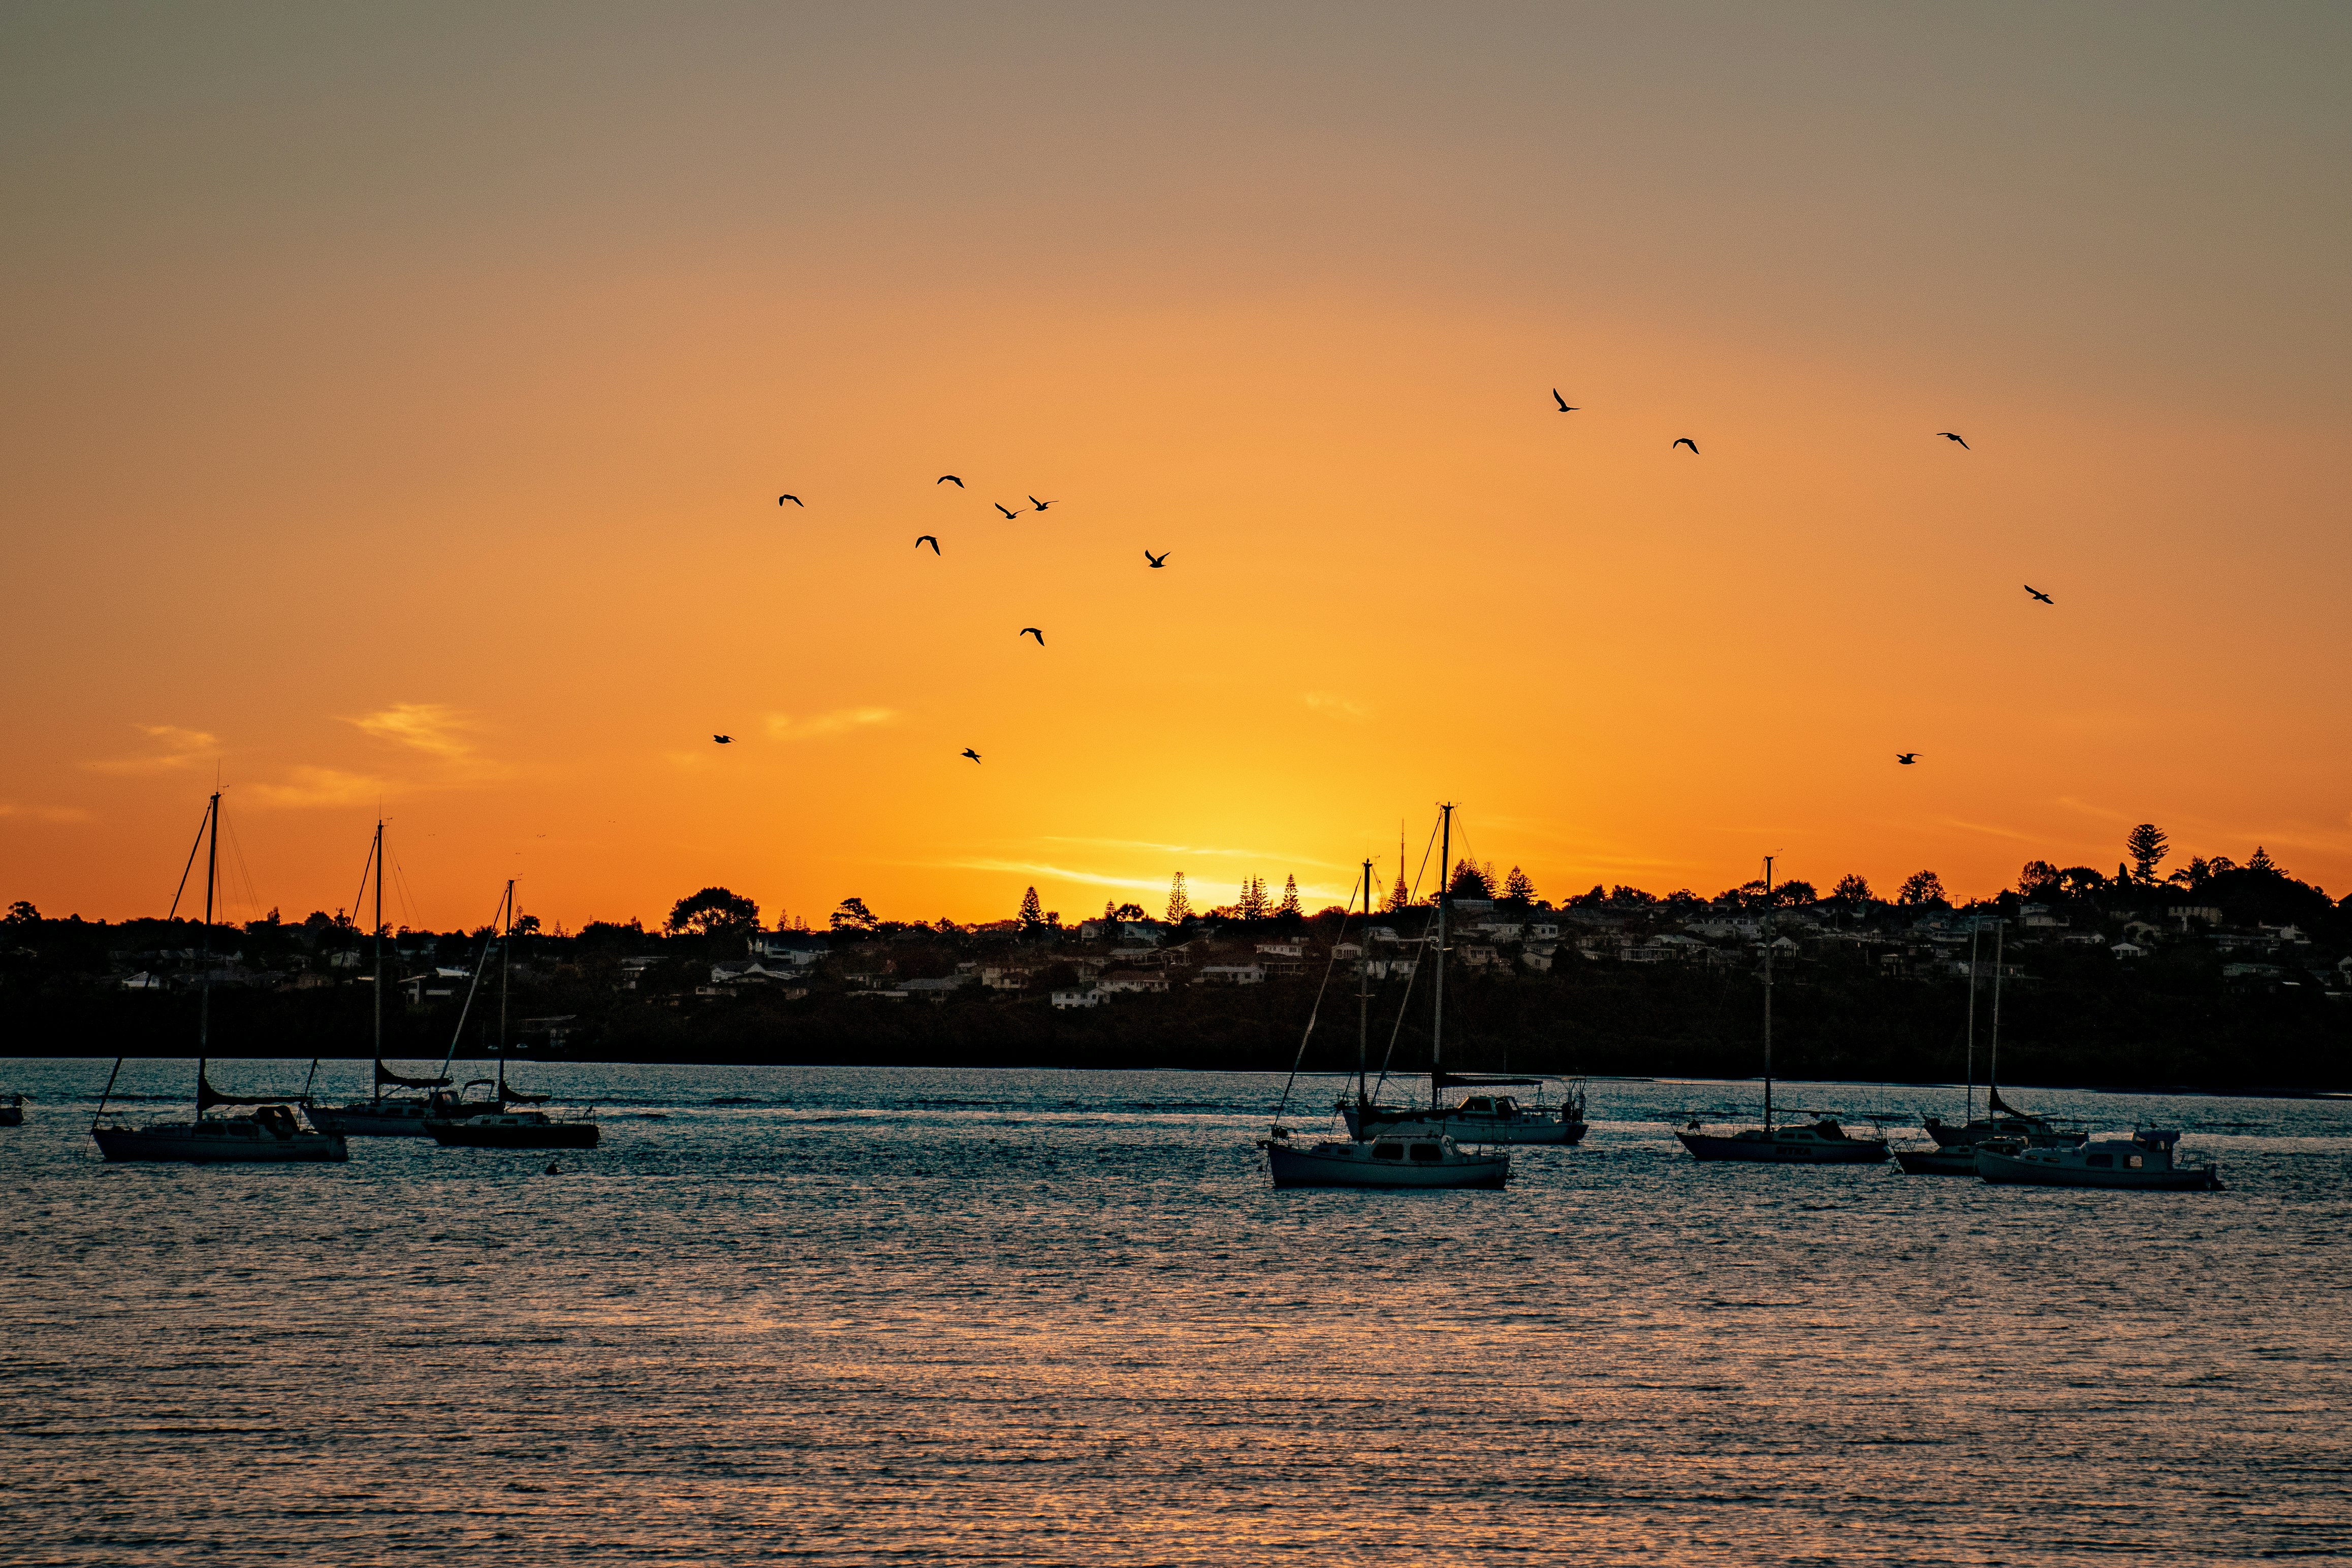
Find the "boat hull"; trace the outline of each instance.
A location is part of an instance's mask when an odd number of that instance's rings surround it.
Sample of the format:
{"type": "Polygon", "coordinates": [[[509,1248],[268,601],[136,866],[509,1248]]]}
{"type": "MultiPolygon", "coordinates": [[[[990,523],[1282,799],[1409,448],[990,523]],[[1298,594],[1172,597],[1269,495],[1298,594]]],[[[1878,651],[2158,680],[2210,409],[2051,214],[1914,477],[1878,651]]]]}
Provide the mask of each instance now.
{"type": "Polygon", "coordinates": [[[1928,1150],[1903,1150],[1895,1152],[1893,1157],[1903,1172],[1908,1175],[1939,1176],[1975,1178],[1979,1176],[1973,1146],[1928,1150]]]}
{"type": "Polygon", "coordinates": [[[0,1104],[0,1126],[18,1126],[23,1124],[23,1113],[20,1108],[15,1105],[0,1104]]]}
{"type": "Polygon", "coordinates": [[[2219,1166],[2201,1166],[2159,1169],[2092,1169],[2026,1159],[1979,1147],[1976,1152],[1977,1175],[1991,1184],[2121,1190],[2189,1191],[2217,1190],[2221,1187],[2219,1166]]]}
{"type": "Polygon", "coordinates": [[[1328,1154],[1317,1148],[1297,1148],[1272,1142],[1265,1145],[1270,1173],[1276,1187],[1315,1186],[1393,1189],[1502,1188],[1509,1175],[1509,1155],[1467,1155],[1455,1151],[1449,1159],[1423,1164],[1364,1158],[1351,1152],[1328,1154]]]}
{"type": "Polygon", "coordinates": [[[425,1124],[425,1132],[443,1146],[525,1150],[594,1148],[600,1141],[600,1128],[592,1122],[551,1122],[526,1125],[486,1124],[466,1120],[449,1121],[430,1120],[425,1124]]]}
{"type": "Polygon", "coordinates": [[[1752,1163],[1822,1165],[1882,1164],[1888,1156],[1888,1145],[1881,1139],[1851,1139],[1795,1143],[1678,1131],[1675,1134],[1694,1157],[1703,1162],[1722,1161],[1752,1163]]]}
{"type": "Polygon", "coordinates": [[[110,1162],[228,1163],[337,1163],[348,1160],[348,1147],[341,1136],[307,1131],[280,1135],[261,1128],[251,1133],[230,1129],[184,1124],[139,1128],[96,1127],[91,1134],[104,1157],[110,1162]]]}
{"type": "Polygon", "coordinates": [[[304,1114],[319,1131],[343,1136],[429,1136],[424,1123],[428,1119],[428,1109],[419,1104],[409,1110],[401,1103],[386,1101],[379,1104],[362,1103],[341,1107],[308,1106],[304,1114]]]}

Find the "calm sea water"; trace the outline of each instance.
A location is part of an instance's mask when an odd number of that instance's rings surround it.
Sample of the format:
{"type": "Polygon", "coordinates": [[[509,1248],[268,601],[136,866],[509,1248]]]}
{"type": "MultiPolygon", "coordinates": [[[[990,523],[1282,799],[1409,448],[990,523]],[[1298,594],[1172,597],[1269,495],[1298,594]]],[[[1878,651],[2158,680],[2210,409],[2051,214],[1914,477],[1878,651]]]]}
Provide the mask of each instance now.
{"type": "MultiPolygon", "coordinates": [[[[2352,1103],[2021,1093],[2016,1099],[2107,1128],[2148,1117],[2189,1129],[2182,1148],[2222,1161],[2228,1191],[2189,1195],[2037,1192],[1871,1170],[1699,1167],[1669,1138],[1668,1121],[1753,1104],[1747,1085],[1598,1082],[1584,1147],[1523,1151],[1502,1193],[1275,1193],[1254,1151],[1279,1080],[1195,1073],[524,1067],[523,1079],[597,1103],[604,1146],[559,1159],[359,1139],[342,1167],[105,1166],[84,1134],[105,1061],[0,1061],[0,1086],[37,1095],[25,1128],[0,1131],[0,1559],[13,1563],[722,1563],[778,1556],[823,1563],[1633,1562],[2063,1563],[2146,1554],[2200,1563],[2352,1553],[2352,1103]]],[[[1956,1111],[1957,1094],[1801,1084],[1786,1100],[1838,1113],[1956,1111]]],[[[132,1062],[123,1075],[140,1113],[182,1111],[192,1063],[132,1062]]],[[[226,1061],[215,1081],[250,1091],[299,1086],[300,1064],[226,1061]]]]}

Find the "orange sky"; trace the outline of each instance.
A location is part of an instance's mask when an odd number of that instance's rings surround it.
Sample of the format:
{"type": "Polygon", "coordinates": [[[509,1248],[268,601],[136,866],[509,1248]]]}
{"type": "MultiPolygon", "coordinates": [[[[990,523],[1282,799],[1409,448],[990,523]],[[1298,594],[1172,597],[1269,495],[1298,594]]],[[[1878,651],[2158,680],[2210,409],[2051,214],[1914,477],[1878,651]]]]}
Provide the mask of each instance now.
{"type": "Polygon", "coordinates": [[[1132,896],[1156,910],[1180,868],[1205,906],[1254,873],[1336,896],[1364,853],[1392,876],[1401,817],[1418,847],[1438,797],[1462,800],[1470,850],[1561,896],[1599,882],[1718,891],[1777,851],[1784,874],[1993,890],[2031,856],[2113,867],[2131,823],[2156,820],[2187,852],[2251,854],[2352,892],[2345,434],[2352,20],[2329,10],[1551,8],[655,9],[11,9],[0,16],[3,198],[0,896],[96,918],[161,913],[217,767],[246,870],[231,915],[346,904],[381,800],[411,924],[480,924],[509,873],[543,919],[659,918],[680,894],[716,881],[815,923],[851,893],[891,918],[1007,916],[1029,883],[1066,915],[1132,896]]]}

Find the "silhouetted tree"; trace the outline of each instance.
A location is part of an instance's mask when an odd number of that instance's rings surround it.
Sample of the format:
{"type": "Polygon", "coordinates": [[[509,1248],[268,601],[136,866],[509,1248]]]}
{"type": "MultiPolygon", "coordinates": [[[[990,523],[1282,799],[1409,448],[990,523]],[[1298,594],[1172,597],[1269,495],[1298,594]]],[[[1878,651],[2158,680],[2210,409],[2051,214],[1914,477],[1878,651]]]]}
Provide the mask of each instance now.
{"type": "Polygon", "coordinates": [[[1784,906],[1797,906],[1817,903],[1816,890],[1811,883],[1799,879],[1791,879],[1781,883],[1772,890],[1772,902],[1784,906]]]}
{"type": "Polygon", "coordinates": [[[2046,860],[2035,859],[2027,862],[2021,869],[2017,886],[2020,894],[2028,898],[2037,898],[2053,895],[2058,892],[2062,877],[2060,869],[2046,860]]]}
{"type": "Polygon", "coordinates": [[[1476,865],[1465,858],[1456,862],[1448,892],[1456,898],[1490,899],[1493,895],[1493,884],[1485,873],[1476,865]]]}
{"type": "Polygon", "coordinates": [[[1189,917],[1192,913],[1187,890],[1185,873],[1180,871],[1173,874],[1165,918],[1171,924],[1180,923],[1189,917]]]}
{"type": "Polygon", "coordinates": [[[1392,914],[1406,909],[1412,904],[1412,894],[1401,867],[1382,908],[1384,912],[1392,914]]]}
{"type": "Polygon", "coordinates": [[[2246,864],[2245,870],[2279,875],[2284,875],[2267,854],[2266,849],[2258,844],[2253,855],[2246,864]]]}
{"type": "Polygon", "coordinates": [[[829,917],[830,928],[835,932],[873,932],[880,924],[860,897],[852,896],[844,899],[829,917]]]}
{"type": "Polygon", "coordinates": [[[1146,912],[1139,905],[1131,902],[1119,904],[1112,914],[1113,918],[1122,921],[1141,921],[1148,918],[1146,912]]]}
{"type": "Polygon", "coordinates": [[[1874,894],[1866,879],[1859,873],[1847,873],[1833,886],[1832,897],[1852,904],[1864,904],[1873,901],[1874,894]]]}
{"type": "Polygon", "coordinates": [[[1531,880],[1519,866],[1514,865],[1507,875],[1503,886],[1504,896],[1508,899],[1528,903],[1534,902],[1537,890],[1531,880]]]}
{"type": "Polygon", "coordinates": [[[37,921],[41,918],[37,908],[30,901],[19,899],[10,904],[5,919],[0,919],[0,924],[13,926],[30,924],[37,921]]]}
{"type": "Polygon", "coordinates": [[[1027,889],[1021,903],[1017,917],[1024,925],[1034,926],[1044,923],[1044,914],[1041,902],[1034,884],[1027,889]]]}
{"type": "Polygon", "coordinates": [[[1937,873],[1924,870],[1914,873],[1904,882],[1898,894],[1897,904],[1908,906],[1940,905],[1948,904],[1937,873]]]}
{"type": "Polygon", "coordinates": [[[1275,911],[1276,915],[1282,916],[1299,916],[1302,913],[1295,874],[1286,877],[1285,892],[1275,911]]]}
{"type": "Polygon", "coordinates": [[[2137,881],[2147,883],[2155,881],[2155,870],[2169,851],[2168,836],[2153,823],[2143,822],[2133,828],[2126,836],[2126,848],[2137,881]]]}
{"type": "Polygon", "coordinates": [[[1269,904],[1262,877],[1251,876],[1243,880],[1236,903],[1232,906],[1237,918],[1254,920],[1265,918],[1269,911],[1269,904]]]}
{"type": "Polygon", "coordinates": [[[759,925],[759,907],[753,900],[719,886],[706,887],[676,903],[664,927],[673,935],[712,936],[739,931],[757,931],[759,925]]]}
{"type": "Polygon", "coordinates": [[[1639,906],[1644,906],[1656,903],[1655,897],[1643,889],[1624,884],[1617,884],[1611,889],[1608,899],[1609,904],[1639,906]]]}

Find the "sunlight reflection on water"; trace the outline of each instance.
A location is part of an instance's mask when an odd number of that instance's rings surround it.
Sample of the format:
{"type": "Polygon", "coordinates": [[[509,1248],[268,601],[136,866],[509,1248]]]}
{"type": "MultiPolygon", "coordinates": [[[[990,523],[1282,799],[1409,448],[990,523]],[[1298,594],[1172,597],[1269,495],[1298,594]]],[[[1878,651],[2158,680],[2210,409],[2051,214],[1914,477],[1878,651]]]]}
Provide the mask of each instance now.
{"type": "MultiPolygon", "coordinates": [[[[2192,1195],[2035,1192],[1866,1170],[1698,1167],[1667,1136],[1668,1121],[1749,1101],[1748,1085],[1599,1083],[1583,1148],[1524,1151],[1504,1193],[1274,1193],[1252,1148],[1276,1087],[1259,1075],[528,1067],[532,1081],[604,1108],[604,1148],[547,1158],[361,1139],[342,1168],[105,1167],[82,1133],[104,1062],[0,1062],[0,1083],[36,1094],[26,1127],[0,1133],[11,1268],[0,1287],[0,1526],[31,1561],[80,1563],[459,1556],[475,1563],[972,1560],[1213,1563],[1292,1559],[2071,1563],[2140,1549],[2205,1563],[2352,1551],[2339,1413],[2352,1402],[2352,1104],[2032,1093],[2034,1107],[2116,1128],[2150,1113],[2190,1130],[2182,1147],[2221,1159],[2229,1190],[2192,1195]]],[[[1952,1113],[1938,1092],[1799,1085],[1807,1105],[1952,1113]]],[[[168,1096],[188,1070],[162,1061],[125,1067],[132,1088],[168,1096]]],[[[263,1087],[286,1068],[216,1063],[215,1081],[263,1087]]]]}

